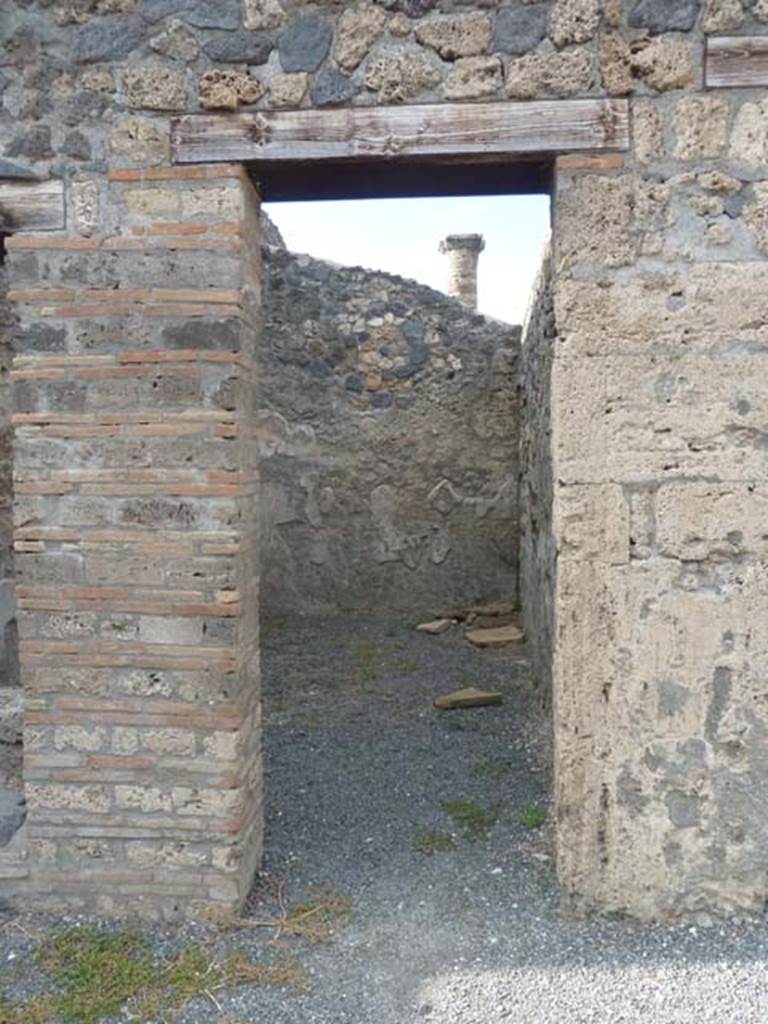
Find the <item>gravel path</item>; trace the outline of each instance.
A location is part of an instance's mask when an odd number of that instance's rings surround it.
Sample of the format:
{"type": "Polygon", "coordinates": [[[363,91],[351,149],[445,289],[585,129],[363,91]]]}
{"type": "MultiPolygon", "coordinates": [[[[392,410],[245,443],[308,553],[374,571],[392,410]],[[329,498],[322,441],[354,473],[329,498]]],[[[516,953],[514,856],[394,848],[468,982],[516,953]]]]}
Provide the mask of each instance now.
{"type": "MultiPolygon", "coordinates": [[[[317,946],[296,938],[283,940],[284,949],[303,963],[313,981],[311,994],[295,996],[276,989],[244,988],[220,999],[226,1015],[207,1002],[192,1003],[177,1017],[181,1024],[431,1024],[576,1024],[622,1022],[636,1024],[768,1024],[768,930],[762,923],[681,929],[643,926],[621,921],[573,922],[560,917],[547,828],[526,828],[519,819],[548,807],[549,734],[532,696],[524,656],[471,650],[458,629],[434,638],[416,634],[404,622],[346,616],[270,627],[264,637],[268,820],[266,872],[249,902],[249,913],[262,916],[274,907],[274,886],[282,878],[288,905],[303,901],[316,885],[330,884],[334,895],[350,900],[352,918],[335,927],[331,942],[317,946]],[[506,700],[502,707],[445,713],[435,713],[430,704],[435,695],[467,684],[502,689],[506,700]],[[441,805],[459,798],[499,817],[486,834],[469,839],[441,805]],[[454,848],[428,855],[417,847],[450,836],[454,848]]],[[[221,952],[236,946],[255,958],[266,954],[271,932],[245,929],[212,939],[221,952]]],[[[211,936],[210,930],[190,924],[178,929],[151,929],[150,940],[165,955],[183,943],[211,936]]],[[[33,944],[12,920],[0,932],[0,962],[29,955],[33,944]]],[[[15,995],[24,990],[24,979],[14,982],[15,995]]]]}

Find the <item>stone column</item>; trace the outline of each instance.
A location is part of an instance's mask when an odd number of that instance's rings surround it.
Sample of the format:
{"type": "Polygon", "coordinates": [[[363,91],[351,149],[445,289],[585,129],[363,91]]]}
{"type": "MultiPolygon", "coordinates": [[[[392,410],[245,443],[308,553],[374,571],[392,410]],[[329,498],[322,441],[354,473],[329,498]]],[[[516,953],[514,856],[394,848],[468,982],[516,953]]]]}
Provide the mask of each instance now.
{"type": "Polygon", "coordinates": [[[478,234],[449,235],[440,243],[439,250],[448,258],[448,275],[447,294],[456,298],[469,309],[476,310],[478,299],[478,263],[480,254],[485,248],[484,238],[478,234]]]}
{"type": "Polygon", "coordinates": [[[9,242],[12,291],[20,322],[15,378],[15,534],[25,715],[25,776],[31,892],[57,904],[109,913],[138,912],[158,916],[210,907],[238,908],[260,859],[262,828],[256,525],[257,492],[254,356],[260,310],[259,199],[239,166],[220,166],[119,171],[70,186],[70,221],[79,233],[14,236],[9,242]]]}

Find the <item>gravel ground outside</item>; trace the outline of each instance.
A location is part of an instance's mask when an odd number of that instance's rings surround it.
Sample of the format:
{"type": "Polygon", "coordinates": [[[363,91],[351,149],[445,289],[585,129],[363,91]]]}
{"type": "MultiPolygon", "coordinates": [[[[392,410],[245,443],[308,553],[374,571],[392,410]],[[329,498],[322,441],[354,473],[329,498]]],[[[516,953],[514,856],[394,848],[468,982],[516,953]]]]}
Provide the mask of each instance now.
{"type": "MultiPolygon", "coordinates": [[[[763,922],[680,928],[649,926],[615,920],[571,921],[560,916],[550,848],[550,822],[530,828],[549,801],[551,752],[548,725],[537,708],[523,651],[483,652],[467,646],[458,627],[437,637],[418,635],[403,620],[341,616],[271,624],[264,632],[267,821],[266,868],[249,899],[247,916],[256,921],[312,900],[319,885],[327,900],[348,901],[349,915],[337,920],[326,944],[257,927],[212,928],[208,923],[144,929],[155,953],[168,957],[191,942],[205,942],[217,957],[237,948],[257,962],[279,955],[293,956],[308,973],[312,991],[297,996],[280,989],[246,986],[210,999],[195,1000],[175,1016],[157,1017],[185,1024],[490,1024],[583,1024],[615,1022],[665,1024],[768,1024],[768,930],[763,922]],[[437,713],[433,697],[467,685],[504,691],[502,707],[437,713]],[[471,812],[488,816],[470,837],[442,804],[469,800],[471,812]]],[[[39,939],[75,920],[24,914],[0,919],[0,959],[3,987],[16,1001],[32,994],[40,983],[33,956],[39,939]]]]}

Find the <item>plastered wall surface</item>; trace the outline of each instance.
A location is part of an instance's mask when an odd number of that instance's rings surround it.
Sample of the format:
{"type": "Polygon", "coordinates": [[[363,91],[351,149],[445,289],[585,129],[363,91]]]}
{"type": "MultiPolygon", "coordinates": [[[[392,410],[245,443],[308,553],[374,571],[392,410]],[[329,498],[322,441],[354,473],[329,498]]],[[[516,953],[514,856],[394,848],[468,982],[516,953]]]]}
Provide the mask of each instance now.
{"type": "MultiPolygon", "coordinates": [[[[11,298],[22,322],[21,357],[72,361],[121,351],[233,350],[227,315],[206,313],[209,305],[234,306],[225,240],[240,216],[207,169],[170,186],[169,118],[183,112],[409,103],[554,101],[610,95],[629,100],[633,143],[627,153],[563,155],[556,160],[552,280],[556,330],[551,373],[552,524],[556,559],[552,664],[559,875],[573,908],[627,911],[643,917],[755,912],[765,904],[766,838],[760,795],[765,783],[765,548],[762,507],[765,482],[765,391],[768,109],[759,78],[730,78],[731,88],[704,88],[705,39],[715,33],[767,36],[768,13],[763,0],[558,0],[554,2],[461,4],[426,0],[314,5],[265,0],[66,0],[5,4],[2,15],[2,173],[7,179],[29,172],[63,181],[67,226],[10,249],[11,298]],[[203,222],[209,252],[205,268],[185,259],[203,222]],[[51,239],[68,244],[52,257],[51,239]]],[[[62,847],[33,847],[29,886],[39,893],[42,856],[54,858],[58,899],[80,898],[70,874],[92,868],[86,848],[67,846],[85,800],[101,835],[113,808],[100,803],[102,782],[87,750],[57,749],[54,734],[36,732],[35,714],[64,714],[63,695],[38,695],[33,657],[40,607],[21,607],[22,665],[31,743],[41,744],[26,764],[31,820],[59,832],[62,847]],[[88,783],[38,775],[79,771],[88,783]]],[[[101,441],[70,433],[63,441],[71,468],[118,466],[123,483],[131,462],[127,450],[94,456],[101,441]]],[[[48,495],[44,517],[17,487],[18,527],[72,529],[68,495],[48,495]]],[[[139,803],[156,798],[155,753],[118,754],[145,759],[121,768],[139,803]]],[[[51,385],[37,412],[56,413],[56,430],[77,410],[77,390],[51,385]]],[[[187,377],[166,373],[155,398],[199,408],[202,400],[187,377]]],[[[122,836],[109,890],[116,905],[132,891],[121,874],[144,838],[122,836]]],[[[40,587],[47,549],[23,548],[17,564],[21,586],[40,587]]],[[[161,787],[148,819],[175,834],[181,810],[161,787]]],[[[161,903],[182,868],[170,859],[152,862],[161,903]]],[[[27,485],[48,485],[46,467],[30,454],[17,463],[27,485]]],[[[153,665],[153,688],[177,685],[167,666],[153,665]]],[[[154,713],[144,692],[119,714],[154,713]]],[[[216,568],[208,565],[205,590],[219,587],[216,568]]],[[[67,638],[80,658],[91,641],[67,638]]],[[[109,635],[127,611],[115,605],[109,635]]],[[[62,566],[83,555],[61,548],[62,566]]],[[[190,724],[198,743],[208,719],[190,724]]],[[[54,611],[70,629],[72,608],[54,611]]],[[[87,393],[102,404],[95,375],[87,393]]],[[[220,898],[238,902],[237,884],[220,898]]],[[[17,533],[17,545],[42,542],[17,533]]]]}

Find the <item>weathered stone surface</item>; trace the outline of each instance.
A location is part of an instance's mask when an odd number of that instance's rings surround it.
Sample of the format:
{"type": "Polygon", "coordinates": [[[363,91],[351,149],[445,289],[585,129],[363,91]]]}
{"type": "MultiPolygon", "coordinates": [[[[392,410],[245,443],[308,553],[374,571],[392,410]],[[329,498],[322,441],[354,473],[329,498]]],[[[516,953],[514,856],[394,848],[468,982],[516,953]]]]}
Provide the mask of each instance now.
{"type": "Polygon", "coordinates": [[[297,73],[293,74],[277,74],[269,82],[269,92],[270,104],[275,107],[296,107],[300,106],[308,87],[309,76],[305,73],[297,73]]]}
{"type": "Polygon", "coordinates": [[[33,180],[38,177],[35,171],[16,162],[5,158],[0,158],[0,179],[33,180]]]}
{"type": "Polygon", "coordinates": [[[6,846],[23,824],[26,814],[26,809],[23,794],[14,789],[0,789],[0,847],[6,846]]]}
{"type": "Polygon", "coordinates": [[[144,32],[143,26],[139,18],[112,16],[92,20],[81,26],[75,31],[72,48],[73,61],[80,63],[90,63],[100,61],[123,60],[140,47],[144,32]]]}
{"type": "Polygon", "coordinates": [[[286,21],[286,14],[280,0],[245,0],[244,25],[246,29],[257,30],[268,30],[280,27],[286,21]]]}
{"type": "Polygon", "coordinates": [[[635,0],[630,10],[629,17],[630,26],[644,29],[653,34],[675,31],[687,32],[693,28],[701,5],[701,0],[653,0],[635,0]]]}
{"type": "Polygon", "coordinates": [[[745,12],[741,0],[704,0],[704,11],[702,23],[703,30],[708,33],[726,32],[741,27],[745,20],[745,12]]]}
{"type": "Polygon", "coordinates": [[[531,5],[500,8],[497,15],[492,47],[494,51],[511,54],[522,54],[536,47],[546,35],[549,7],[544,3],[536,3],[531,5]]]}
{"type": "Polygon", "coordinates": [[[634,88],[634,84],[631,68],[631,53],[629,45],[620,32],[614,31],[608,31],[601,34],[600,39],[600,65],[603,83],[608,94],[614,96],[624,96],[630,94],[634,88]]]}
{"type": "Polygon", "coordinates": [[[454,60],[459,57],[475,56],[484,53],[488,48],[491,41],[492,28],[490,19],[483,12],[459,15],[436,15],[416,24],[416,37],[419,42],[436,50],[443,59],[454,60]]]}
{"type": "Polygon", "coordinates": [[[383,30],[386,22],[386,15],[383,9],[370,3],[365,3],[358,7],[349,8],[343,12],[337,26],[333,56],[336,63],[343,70],[349,72],[355,69],[366,55],[383,30]]]}
{"type": "Polygon", "coordinates": [[[241,0],[141,0],[140,14],[149,22],[155,22],[175,14],[185,22],[198,28],[235,29],[240,28],[241,14],[241,0]]]}
{"type": "Polygon", "coordinates": [[[768,101],[763,100],[756,102],[747,102],[741,105],[737,112],[732,131],[729,150],[729,158],[751,169],[763,167],[768,159],[768,101]]]}
{"type": "Polygon", "coordinates": [[[500,90],[504,83],[503,65],[498,57],[468,57],[458,59],[443,84],[443,94],[446,98],[457,99],[468,99],[492,96],[500,90]]]}
{"type": "Polygon", "coordinates": [[[469,630],[464,634],[467,641],[474,646],[482,648],[490,648],[501,647],[515,643],[522,643],[525,639],[525,633],[515,625],[507,625],[469,630]]]}
{"type": "Polygon", "coordinates": [[[76,232],[85,237],[90,237],[99,226],[99,191],[97,182],[91,179],[73,181],[70,188],[70,195],[74,216],[74,224],[76,232]]]}
{"type": "Polygon", "coordinates": [[[315,15],[306,15],[295,19],[278,37],[278,47],[281,66],[287,72],[316,71],[328,55],[333,37],[333,26],[327,21],[315,15]]]}
{"type": "Polygon", "coordinates": [[[755,183],[752,187],[753,195],[753,201],[744,208],[744,221],[754,236],[758,249],[764,253],[768,253],[768,182],[764,181],[755,183]]]}
{"type": "Polygon", "coordinates": [[[126,67],[123,74],[123,86],[128,106],[141,109],[178,111],[186,109],[187,101],[184,75],[182,71],[163,65],[146,64],[126,67]]]}
{"type": "Polygon", "coordinates": [[[310,93],[313,104],[320,106],[338,105],[348,102],[359,90],[357,83],[334,68],[326,66],[315,78],[310,93]]]}
{"type": "Polygon", "coordinates": [[[110,131],[110,146],[113,153],[129,158],[132,162],[151,165],[166,162],[169,158],[169,135],[162,124],[145,118],[132,117],[119,120],[110,131]]]}
{"type": "Polygon", "coordinates": [[[179,18],[170,18],[164,25],[161,31],[149,39],[150,48],[161,55],[184,62],[190,62],[196,58],[200,50],[199,42],[196,37],[179,18]]]}
{"type": "Polygon", "coordinates": [[[201,78],[199,84],[199,96],[200,106],[204,109],[236,110],[241,104],[251,104],[257,102],[263,94],[264,88],[258,80],[246,72],[234,71],[216,70],[205,73],[201,78]]]}
{"type": "Polygon", "coordinates": [[[503,703],[503,695],[497,691],[485,691],[472,687],[468,687],[434,699],[434,707],[439,710],[456,710],[489,706],[497,706],[503,703]]]}
{"type": "Polygon", "coordinates": [[[260,65],[266,63],[273,48],[273,43],[271,37],[265,34],[246,31],[216,33],[210,36],[204,47],[205,52],[213,61],[245,63],[252,65],[260,65]]]}
{"type": "Polygon", "coordinates": [[[588,94],[594,84],[595,74],[592,57],[584,50],[569,50],[561,53],[551,52],[536,52],[511,60],[507,68],[506,91],[511,98],[532,99],[537,96],[550,96],[565,97],[588,94]]]}
{"type": "Polygon", "coordinates": [[[394,49],[383,49],[372,57],[367,67],[364,82],[366,88],[377,93],[379,102],[384,103],[395,103],[416,97],[421,93],[438,85],[441,79],[441,72],[426,55],[417,51],[405,53],[394,49]]]}
{"type": "Polygon", "coordinates": [[[752,14],[759,22],[768,23],[768,0],[754,0],[752,7],[752,14]]]}
{"type": "Polygon", "coordinates": [[[634,104],[633,118],[635,156],[640,163],[648,163],[664,155],[663,119],[661,113],[655,103],[649,100],[636,100],[634,104]]]}
{"type": "Polygon", "coordinates": [[[571,44],[586,42],[594,37],[599,24],[601,9],[601,0],[555,0],[549,18],[549,34],[556,46],[561,47],[571,44]]]}
{"type": "Polygon", "coordinates": [[[692,84],[694,75],[692,54],[689,43],[680,40],[662,38],[639,42],[632,47],[632,68],[635,74],[656,90],[660,92],[685,88],[692,84]]]}
{"type": "Polygon", "coordinates": [[[691,96],[680,100],[674,105],[673,122],[675,130],[675,143],[673,154],[676,159],[684,160],[705,159],[716,157],[724,151],[727,141],[729,106],[725,99],[718,97],[691,96]]]}

